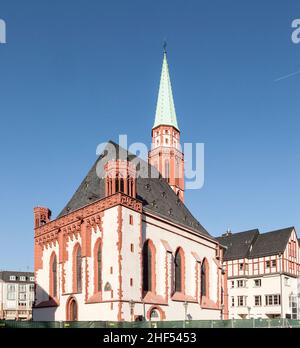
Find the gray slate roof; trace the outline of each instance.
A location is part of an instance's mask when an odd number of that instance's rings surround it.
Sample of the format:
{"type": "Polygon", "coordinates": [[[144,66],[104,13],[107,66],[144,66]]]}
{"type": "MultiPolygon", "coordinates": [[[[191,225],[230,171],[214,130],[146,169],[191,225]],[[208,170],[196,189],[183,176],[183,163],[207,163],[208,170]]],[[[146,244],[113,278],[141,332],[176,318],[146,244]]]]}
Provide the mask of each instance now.
{"type": "Polygon", "coordinates": [[[34,277],[34,273],[33,272],[29,272],[11,271],[0,271],[0,279],[4,281],[5,282],[10,282],[14,283],[16,282],[20,282],[20,278],[21,276],[25,276],[26,277],[26,281],[22,281],[22,283],[33,283],[33,281],[30,281],[30,277],[34,277]],[[10,280],[10,276],[15,276],[16,278],[16,280],[10,280]]]}
{"type": "Polygon", "coordinates": [[[256,241],[253,246],[252,250],[250,254],[250,258],[258,258],[256,257],[275,255],[283,252],[286,248],[289,239],[294,228],[293,226],[288,228],[282,229],[262,234],[259,235],[256,241]]]}
{"type": "Polygon", "coordinates": [[[251,246],[257,238],[260,230],[256,229],[246,231],[237,233],[232,233],[228,235],[216,238],[220,244],[226,246],[227,248],[224,255],[224,259],[225,261],[237,259],[248,258],[250,253],[250,248],[251,246]]]}
{"type": "Polygon", "coordinates": [[[104,174],[104,166],[108,160],[115,159],[126,159],[137,164],[137,197],[143,204],[143,209],[156,215],[177,223],[190,229],[199,234],[210,236],[203,226],[196,220],[185,205],[180,200],[164,178],[163,179],[156,169],[145,161],[128,152],[117,144],[109,140],[103,152],[98,158],[73,196],[58,216],[58,218],[82,207],[92,203],[105,197],[104,174]],[[149,173],[155,174],[155,178],[150,177],[149,173]]]}
{"type": "Polygon", "coordinates": [[[261,234],[260,235],[258,229],[226,235],[217,238],[220,244],[225,246],[228,248],[223,256],[225,261],[236,259],[247,258],[254,258],[266,256],[276,255],[283,252],[286,248],[289,239],[294,228],[295,227],[289,227],[282,229],[273,231],[261,234]]]}

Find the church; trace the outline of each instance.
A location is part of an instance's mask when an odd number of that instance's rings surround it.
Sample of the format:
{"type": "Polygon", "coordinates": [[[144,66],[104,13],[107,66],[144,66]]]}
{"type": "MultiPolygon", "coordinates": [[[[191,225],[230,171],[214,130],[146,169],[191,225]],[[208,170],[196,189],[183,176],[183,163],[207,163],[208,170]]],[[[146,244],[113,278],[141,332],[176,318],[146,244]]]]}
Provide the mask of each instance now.
{"type": "Polygon", "coordinates": [[[110,321],[227,319],[227,278],[222,266],[224,249],[193,216],[185,204],[184,159],[180,144],[180,133],[175,110],[166,52],[164,51],[160,83],[154,125],[152,129],[152,147],[148,155],[148,161],[144,161],[112,141],[108,143],[74,194],[56,218],[51,220],[51,210],[46,207],[34,207],[34,245],[35,301],[33,312],[33,321],[110,321]]]}

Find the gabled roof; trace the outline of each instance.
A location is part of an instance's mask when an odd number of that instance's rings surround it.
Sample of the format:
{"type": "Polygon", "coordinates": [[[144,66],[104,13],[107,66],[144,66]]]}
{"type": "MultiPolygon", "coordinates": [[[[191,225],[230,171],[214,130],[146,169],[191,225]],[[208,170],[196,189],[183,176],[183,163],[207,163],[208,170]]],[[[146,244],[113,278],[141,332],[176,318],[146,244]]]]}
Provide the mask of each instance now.
{"type": "Polygon", "coordinates": [[[230,233],[217,238],[216,238],[220,244],[227,247],[225,251],[224,258],[225,261],[237,259],[241,259],[249,257],[250,251],[251,251],[251,247],[257,238],[260,230],[256,229],[246,231],[237,233],[230,233]]]}
{"type": "Polygon", "coordinates": [[[174,127],[179,130],[176,114],[170,78],[166,53],[164,52],[160,83],[157,104],[156,111],[155,120],[153,128],[154,128],[160,125],[169,125],[174,127]]]}
{"type": "Polygon", "coordinates": [[[115,143],[110,140],[103,152],[96,161],[81,184],[68,203],[58,216],[58,218],[78,209],[82,207],[90,204],[105,197],[104,174],[104,166],[108,160],[115,159],[126,159],[130,161],[138,162],[137,167],[137,199],[142,202],[144,211],[148,212],[188,228],[197,233],[209,236],[209,234],[205,229],[193,216],[188,209],[175,193],[164,178],[162,178],[158,171],[152,166],[145,161],[128,152],[115,143]],[[155,174],[155,178],[149,177],[149,173],[155,174]]]}
{"type": "Polygon", "coordinates": [[[283,253],[286,248],[289,239],[294,228],[293,226],[288,228],[282,229],[262,234],[259,235],[254,245],[250,254],[249,258],[258,258],[256,257],[275,255],[281,253],[283,253]]]}
{"type": "Polygon", "coordinates": [[[276,255],[280,253],[283,253],[286,248],[289,239],[294,228],[295,227],[290,227],[282,229],[273,231],[261,234],[260,235],[258,229],[246,231],[245,232],[233,233],[216,238],[220,244],[226,246],[227,248],[224,255],[224,259],[225,261],[237,259],[248,258],[256,258],[266,256],[276,255]]]}

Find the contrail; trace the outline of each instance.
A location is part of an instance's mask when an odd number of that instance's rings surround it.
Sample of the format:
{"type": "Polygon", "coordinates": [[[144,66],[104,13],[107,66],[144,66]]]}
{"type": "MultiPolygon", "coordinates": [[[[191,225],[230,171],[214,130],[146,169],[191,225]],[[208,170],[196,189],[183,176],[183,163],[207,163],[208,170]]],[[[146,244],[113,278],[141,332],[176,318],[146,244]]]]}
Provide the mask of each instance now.
{"type": "Polygon", "coordinates": [[[281,77],[274,80],[274,82],[278,82],[279,81],[290,77],[296,75],[300,73],[300,70],[297,71],[292,73],[281,77]]]}

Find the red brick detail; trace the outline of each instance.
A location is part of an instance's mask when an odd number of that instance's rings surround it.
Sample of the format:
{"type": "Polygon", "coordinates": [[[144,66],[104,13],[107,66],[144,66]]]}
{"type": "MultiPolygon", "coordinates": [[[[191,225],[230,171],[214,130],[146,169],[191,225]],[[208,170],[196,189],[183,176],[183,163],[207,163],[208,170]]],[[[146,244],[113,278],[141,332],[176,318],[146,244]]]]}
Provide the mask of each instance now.
{"type": "Polygon", "coordinates": [[[40,227],[35,229],[35,237],[38,243],[43,244],[48,244],[53,240],[57,240],[59,228],[67,236],[77,236],[80,232],[82,219],[85,219],[88,224],[98,223],[101,228],[101,218],[103,211],[112,207],[120,205],[124,206],[135,211],[142,212],[142,202],[121,192],[104,198],[84,207],[72,212],[69,214],[55,220],[51,221],[40,227]]]}
{"type": "Polygon", "coordinates": [[[77,301],[75,297],[74,296],[70,296],[67,301],[66,304],[66,321],[68,321],[72,320],[71,315],[71,305],[73,301],[75,301],[77,308],[77,316],[76,320],[78,320],[78,312],[79,310],[77,301]]]}
{"type": "Polygon", "coordinates": [[[114,194],[120,191],[131,197],[136,198],[136,170],[135,165],[131,162],[124,160],[112,160],[108,161],[104,167],[105,173],[106,171],[105,178],[105,191],[106,197],[114,194]]]}
{"type": "Polygon", "coordinates": [[[146,318],[149,320],[150,320],[150,316],[152,311],[155,310],[157,310],[158,311],[160,316],[160,320],[164,320],[166,319],[166,315],[165,313],[160,306],[151,306],[147,312],[146,314],[146,318]]]}
{"type": "Polygon", "coordinates": [[[123,295],[122,284],[122,234],[122,225],[123,221],[122,212],[122,208],[120,205],[118,208],[118,240],[117,244],[118,250],[118,277],[119,283],[118,296],[119,300],[118,305],[118,321],[121,321],[125,319],[123,319],[122,302],[123,295]]]}
{"type": "Polygon", "coordinates": [[[129,224],[132,225],[133,225],[133,215],[130,214],[129,217],[129,224]]]}
{"type": "Polygon", "coordinates": [[[43,207],[35,207],[34,210],[34,227],[35,229],[40,227],[50,222],[51,216],[51,212],[49,208],[43,207]]]}
{"type": "MultiPolygon", "coordinates": [[[[42,261],[43,253],[43,246],[37,243],[37,241],[35,241],[34,250],[34,267],[35,273],[40,269],[44,268],[43,267],[43,259],[42,261]]],[[[36,277],[36,274],[35,275],[36,277]]]]}
{"type": "Polygon", "coordinates": [[[84,222],[81,226],[82,247],[82,257],[90,257],[91,255],[91,225],[88,223],[84,222]]]}
{"type": "Polygon", "coordinates": [[[149,163],[157,167],[158,164],[158,170],[164,178],[166,175],[165,165],[167,159],[169,163],[169,176],[168,180],[169,184],[182,201],[184,201],[184,155],[179,148],[180,142],[180,132],[175,128],[171,126],[161,125],[152,130],[152,149],[153,150],[149,151],[148,157],[149,163]],[[170,146],[165,146],[163,139],[163,134],[165,134],[165,131],[169,132],[170,140],[170,146]],[[160,143],[157,147],[156,141],[159,137],[160,143]],[[174,143],[174,139],[178,145],[177,147],[173,145],[174,143]],[[156,132],[160,132],[158,136],[156,136],[156,132]],[[176,163],[178,160],[178,164],[176,163]]]}

